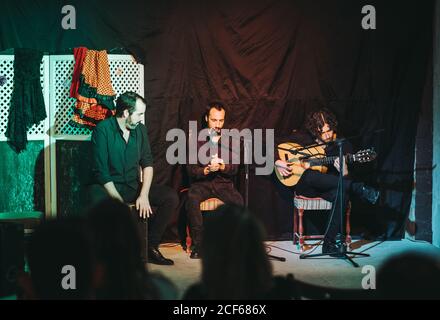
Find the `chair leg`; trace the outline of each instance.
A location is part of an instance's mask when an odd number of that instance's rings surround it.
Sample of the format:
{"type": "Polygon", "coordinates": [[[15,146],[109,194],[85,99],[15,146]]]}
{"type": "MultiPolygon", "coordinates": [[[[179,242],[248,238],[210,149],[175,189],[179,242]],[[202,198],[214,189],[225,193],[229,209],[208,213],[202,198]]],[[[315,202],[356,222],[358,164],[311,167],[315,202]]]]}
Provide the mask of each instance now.
{"type": "Polygon", "coordinates": [[[189,225],[188,227],[187,225],[186,230],[186,235],[185,239],[186,247],[186,252],[190,252],[191,251],[192,239],[190,235],[189,225]]]}
{"type": "Polygon", "coordinates": [[[304,209],[300,208],[299,210],[298,208],[299,224],[299,240],[301,251],[305,250],[304,249],[304,243],[303,226],[303,219],[304,209]]]}
{"type": "Polygon", "coordinates": [[[298,235],[298,210],[295,206],[294,208],[293,223],[293,244],[295,245],[299,242],[298,235]]]}
{"type": "Polygon", "coordinates": [[[351,234],[350,216],[351,214],[351,202],[348,202],[346,213],[346,238],[345,240],[347,248],[349,248],[352,241],[351,234]]]}

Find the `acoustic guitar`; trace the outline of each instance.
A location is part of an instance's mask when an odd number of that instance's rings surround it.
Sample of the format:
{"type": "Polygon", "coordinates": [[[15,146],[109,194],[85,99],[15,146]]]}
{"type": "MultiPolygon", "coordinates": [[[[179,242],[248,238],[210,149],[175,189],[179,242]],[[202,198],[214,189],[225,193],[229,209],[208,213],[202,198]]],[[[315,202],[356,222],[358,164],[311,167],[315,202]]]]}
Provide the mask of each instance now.
{"type": "MultiPolygon", "coordinates": [[[[324,150],[321,146],[306,148],[304,148],[300,145],[295,143],[288,142],[278,145],[278,151],[280,159],[287,162],[292,171],[290,175],[283,177],[275,167],[275,171],[276,175],[280,182],[286,186],[291,187],[296,185],[306,169],[304,168],[303,163],[309,163],[312,170],[316,170],[323,173],[327,173],[327,165],[333,165],[336,158],[340,156],[326,156],[324,150]]],[[[346,163],[351,163],[355,162],[362,163],[373,161],[377,156],[376,152],[370,148],[365,150],[361,150],[354,154],[348,154],[344,155],[346,163]]]]}

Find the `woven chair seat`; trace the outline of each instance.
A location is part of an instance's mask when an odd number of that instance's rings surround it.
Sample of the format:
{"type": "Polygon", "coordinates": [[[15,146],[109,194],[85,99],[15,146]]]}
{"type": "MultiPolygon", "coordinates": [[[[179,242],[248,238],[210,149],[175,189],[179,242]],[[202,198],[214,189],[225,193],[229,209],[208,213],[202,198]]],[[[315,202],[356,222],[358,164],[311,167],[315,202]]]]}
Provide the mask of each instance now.
{"type": "Polygon", "coordinates": [[[211,211],[215,210],[220,206],[224,204],[224,202],[217,198],[210,198],[200,203],[200,210],[203,211],[211,211]]]}
{"type": "Polygon", "coordinates": [[[301,196],[296,195],[294,198],[294,203],[295,207],[299,209],[310,210],[330,210],[332,207],[332,203],[321,198],[309,198],[301,196]]]}

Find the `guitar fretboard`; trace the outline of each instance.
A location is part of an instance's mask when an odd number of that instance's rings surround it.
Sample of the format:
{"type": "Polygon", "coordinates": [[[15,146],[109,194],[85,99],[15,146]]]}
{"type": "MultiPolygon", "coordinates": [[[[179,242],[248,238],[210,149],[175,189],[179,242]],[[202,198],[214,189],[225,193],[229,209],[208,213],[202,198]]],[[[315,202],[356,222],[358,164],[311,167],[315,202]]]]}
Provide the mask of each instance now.
{"type": "MultiPolygon", "coordinates": [[[[335,159],[339,158],[339,156],[330,156],[328,157],[318,158],[304,159],[303,161],[307,162],[312,166],[326,165],[330,165],[334,163],[335,159]]],[[[345,161],[348,163],[350,163],[354,161],[354,158],[352,154],[346,154],[348,155],[344,155],[345,161]]]]}

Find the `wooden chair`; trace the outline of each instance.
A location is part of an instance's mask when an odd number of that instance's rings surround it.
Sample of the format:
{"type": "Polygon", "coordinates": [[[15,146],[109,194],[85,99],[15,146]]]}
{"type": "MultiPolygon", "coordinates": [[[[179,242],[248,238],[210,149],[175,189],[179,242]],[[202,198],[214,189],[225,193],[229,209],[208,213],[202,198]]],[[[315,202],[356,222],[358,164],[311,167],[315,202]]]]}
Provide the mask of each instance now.
{"type": "MultiPolygon", "coordinates": [[[[207,212],[216,210],[219,207],[224,204],[224,202],[217,198],[210,198],[205,200],[200,203],[200,211],[201,209],[203,216],[207,212]]],[[[187,225],[187,229],[186,246],[187,248],[191,248],[191,239],[189,231],[189,227],[187,225]]]]}
{"type": "MultiPolygon", "coordinates": [[[[332,209],[332,203],[321,198],[310,198],[294,194],[294,210],[293,243],[296,245],[298,242],[302,251],[304,251],[304,247],[306,239],[323,239],[325,235],[304,235],[303,220],[304,212],[310,210],[324,210],[328,211],[332,209]]],[[[345,241],[348,248],[351,241],[350,231],[351,232],[350,222],[351,206],[351,202],[348,203],[346,210],[346,237],[345,241]]]]}
{"type": "MultiPolygon", "coordinates": [[[[213,211],[217,209],[219,207],[224,204],[224,202],[217,198],[210,198],[205,200],[200,203],[200,209],[203,215],[206,212],[213,211]]],[[[185,234],[179,234],[181,245],[186,252],[188,248],[191,248],[191,245],[192,241],[190,236],[189,227],[186,222],[186,218],[185,221],[185,230],[181,231],[185,234]]],[[[180,191],[180,194],[183,194],[188,191],[188,188],[185,188],[180,191]]]]}
{"type": "Polygon", "coordinates": [[[209,198],[200,203],[200,210],[203,212],[209,211],[213,211],[217,209],[219,207],[225,203],[221,200],[217,198],[209,198]]]}

